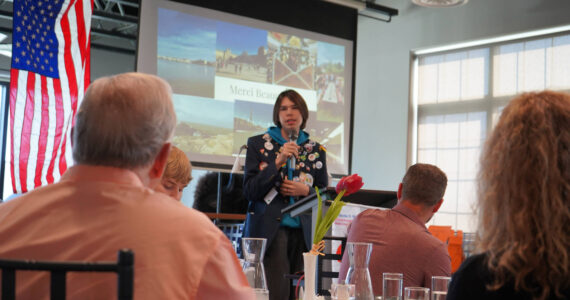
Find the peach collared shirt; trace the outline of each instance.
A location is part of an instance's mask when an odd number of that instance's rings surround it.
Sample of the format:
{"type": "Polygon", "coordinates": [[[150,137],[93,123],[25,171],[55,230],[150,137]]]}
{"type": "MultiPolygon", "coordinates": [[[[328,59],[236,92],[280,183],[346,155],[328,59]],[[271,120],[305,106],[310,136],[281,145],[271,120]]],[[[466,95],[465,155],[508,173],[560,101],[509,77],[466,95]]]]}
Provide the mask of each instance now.
{"type": "MultiPolygon", "coordinates": [[[[36,189],[9,202],[0,204],[0,258],[69,261],[116,261],[118,249],[131,248],[135,254],[134,289],[134,299],[254,299],[253,294],[241,269],[236,256],[227,238],[204,214],[186,207],[179,202],[145,187],[134,172],[116,168],[79,165],[68,169],[59,183],[36,189]]],[[[69,273],[67,281],[67,299],[116,299],[117,275],[102,273],[69,273]]],[[[17,299],[49,299],[49,278],[41,273],[17,272],[17,299]]]]}

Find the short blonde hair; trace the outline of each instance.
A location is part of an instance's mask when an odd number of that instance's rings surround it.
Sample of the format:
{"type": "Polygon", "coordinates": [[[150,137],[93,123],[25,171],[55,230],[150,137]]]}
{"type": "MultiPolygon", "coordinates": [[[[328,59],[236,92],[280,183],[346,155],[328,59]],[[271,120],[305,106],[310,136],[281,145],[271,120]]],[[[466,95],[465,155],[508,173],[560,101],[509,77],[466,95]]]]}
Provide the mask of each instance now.
{"type": "Polygon", "coordinates": [[[173,179],[182,184],[187,185],[191,181],[192,177],[191,175],[192,167],[191,163],[183,151],[176,147],[172,145],[171,151],[168,157],[166,166],[163,175],[163,179],[173,179]]]}

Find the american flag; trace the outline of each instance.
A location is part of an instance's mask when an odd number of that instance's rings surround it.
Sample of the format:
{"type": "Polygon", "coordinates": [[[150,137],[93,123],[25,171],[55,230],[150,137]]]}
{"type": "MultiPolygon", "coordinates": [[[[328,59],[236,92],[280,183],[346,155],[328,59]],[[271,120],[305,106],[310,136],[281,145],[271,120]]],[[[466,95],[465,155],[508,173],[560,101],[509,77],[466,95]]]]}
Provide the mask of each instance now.
{"type": "Polygon", "coordinates": [[[72,162],[70,138],[70,133],[76,110],[90,81],[90,27],[92,11],[92,0],[13,0],[13,23],[12,62],[10,92],[11,172],[14,193],[26,192],[36,187],[52,183],[58,180],[72,162]]]}

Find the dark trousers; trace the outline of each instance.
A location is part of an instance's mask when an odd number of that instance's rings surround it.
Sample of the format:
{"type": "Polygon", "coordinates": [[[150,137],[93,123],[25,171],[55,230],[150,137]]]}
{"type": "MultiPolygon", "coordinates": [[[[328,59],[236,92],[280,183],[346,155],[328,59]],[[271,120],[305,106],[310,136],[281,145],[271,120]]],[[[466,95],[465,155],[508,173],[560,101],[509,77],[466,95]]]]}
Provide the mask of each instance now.
{"type": "Polygon", "coordinates": [[[298,228],[280,227],[270,246],[269,244],[264,257],[264,265],[269,293],[269,300],[285,300],[294,299],[294,287],[289,279],[285,278],[285,274],[293,274],[303,270],[303,260],[302,253],[307,251],[304,241],[302,229],[298,228]]]}

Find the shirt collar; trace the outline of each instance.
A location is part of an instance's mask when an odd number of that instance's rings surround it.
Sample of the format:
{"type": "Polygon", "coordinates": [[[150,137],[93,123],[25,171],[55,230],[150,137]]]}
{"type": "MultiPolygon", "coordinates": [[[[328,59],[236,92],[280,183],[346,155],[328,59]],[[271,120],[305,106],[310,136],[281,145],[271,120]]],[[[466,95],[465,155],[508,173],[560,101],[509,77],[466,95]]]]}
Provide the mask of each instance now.
{"type": "Polygon", "coordinates": [[[80,181],[103,182],[109,182],[139,186],[141,187],[145,187],[139,177],[132,171],[120,168],[103,166],[81,165],[75,165],[68,169],[63,175],[60,182],[69,181],[80,181]]]}
{"type": "Polygon", "coordinates": [[[421,226],[425,229],[426,228],[425,223],[422,222],[417,214],[411,209],[406,206],[400,202],[396,206],[392,208],[392,211],[394,211],[403,215],[411,220],[415,223],[421,226]]]}

